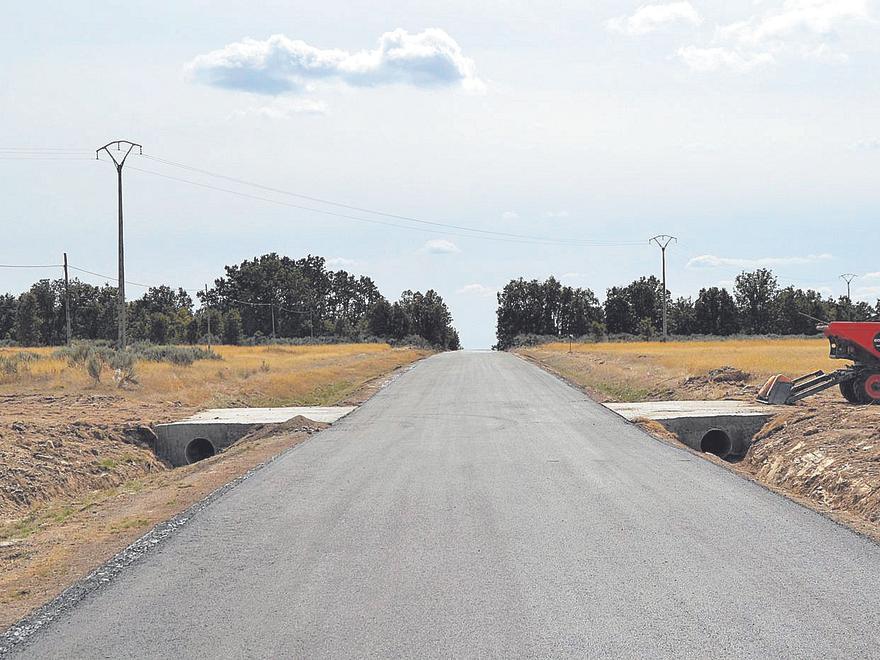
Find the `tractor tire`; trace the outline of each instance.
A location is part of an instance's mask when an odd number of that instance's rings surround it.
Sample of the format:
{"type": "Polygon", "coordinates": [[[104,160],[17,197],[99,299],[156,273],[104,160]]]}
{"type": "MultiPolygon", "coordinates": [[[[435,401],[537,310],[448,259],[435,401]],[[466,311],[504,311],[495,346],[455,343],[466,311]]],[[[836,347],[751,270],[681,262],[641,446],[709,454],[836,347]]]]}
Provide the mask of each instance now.
{"type": "MultiPolygon", "coordinates": [[[[867,405],[876,403],[880,403],[880,374],[876,373],[864,373],[849,382],[851,385],[853,398],[848,400],[858,405],[867,405]]],[[[843,384],[841,384],[841,391],[843,392],[843,384]]]]}
{"type": "Polygon", "coordinates": [[[849,379],[851,380],[844,381],[839,384],[839,388],[842,395],[849,403],[856,404],[860,404],[861,400],[856,393],[854,387],[858,379],[849,379]]]}
{"type": "Polygon", "coordinates": [[[869,373],[860,380],[862,386],[860,394],[864,404],[876,404],[880,403],[880,373],[869,373]]]}

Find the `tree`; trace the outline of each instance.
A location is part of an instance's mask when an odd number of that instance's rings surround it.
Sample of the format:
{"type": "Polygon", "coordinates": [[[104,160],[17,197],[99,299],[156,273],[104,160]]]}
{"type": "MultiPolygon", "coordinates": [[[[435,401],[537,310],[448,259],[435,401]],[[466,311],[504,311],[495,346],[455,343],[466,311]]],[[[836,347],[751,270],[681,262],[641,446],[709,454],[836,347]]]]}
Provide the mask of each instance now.
{"type": "Polygon", "coordinates": [[[803,291],[790,286],[777,291],[774,307],[775,311],[774,332],[781,334],[816,334],[817,319],[826,319],[828,311],[820,295],[814,291],[803,291]]]}
{"type": "Polygon", "coordinates": [[[377,337],[387,337],[392,336],[392,305],[383,297],[371,306],[366,315],[366,326],[368,334],[377,337]]]}
{"type": "Polygon", "coordinates": [[[517,335],[532,334],[551,336],[562,336],[570,334],[581,336],[588,333],[593,323],[601,323],[604,315],[597,298],[591,290],[564,286],[552,276],[543,282],[536,280],[526,281],[521,278],[509,282],[497,296],[498,301],[496,333],[500,349],[512,346],[517,335]]]}
{"type": "Polygon", "coordinates": [[[711,287],[707,289],[701,289],[694,304],[694,328],[696,333],[711,335],[720,335],[724,336],[733,334],[739,331],[738,313],[736,305],[733,299],[726,289],[715,287],[711,287]]]}
{"type": "Polygon", "coordinates": [[[237,345],[241,342],[242,330],[241,316],[238,310],[232,309],[225,314],[223,325],[223,343],[227,345],[237,345]]]}
{"type": "Polygon", "coordinates": [[[14,338],[15,330],[15,321],[17,305],[17,299],[12,294],[2,294],[0,297],[0,341],[11,340],[14,338]]]}
{"type": "Polygon", "coordinates": [[[689,335],[695,333],[696,321],[694,304],[690,297],[686,298],[680,297],[670,304],[668,310],[668,323],[669,331],[674,335],[689,335]]]}
{"type": "Polygon", "coordinates": [[[619,287],[613,287],[607,290],[606,299],[604,307],[605,319],[606,326],[608,334],[628,333],[632,334],[635,330],[636,322],[631,305],[624,289],[619,287]]]}
{"type": "Polygon", "coordinates": [[[15,338],[18,343],[23,346],[34,346],[39,344],[40,336],[40,321],[38,313],[38,301],[36,296],[30,292],[26,292],[21,295],[18,300],[17,311],[15,322],[15,338]]]}
{"type": "Polygon", "coordinates": [[[769,269],[759,269],[753,272],[744,272],[736,277],[735,296],[742,328],[746,332],[752,334],[766,334],[773,331],[773,324],[775,317],[775,301],[778,289],[777,280],[769,269]]]}

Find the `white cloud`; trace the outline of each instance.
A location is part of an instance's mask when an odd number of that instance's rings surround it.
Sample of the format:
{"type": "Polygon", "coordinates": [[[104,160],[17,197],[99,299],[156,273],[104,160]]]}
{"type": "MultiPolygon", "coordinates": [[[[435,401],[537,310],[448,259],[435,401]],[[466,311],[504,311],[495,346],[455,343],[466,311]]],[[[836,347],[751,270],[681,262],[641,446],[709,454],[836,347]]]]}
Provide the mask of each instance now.
{"type": "Polygon", "coordinates": [[[705,48],[692,45],[677,49],[677,55],[688,67],[697,72],[710,72],[722,69],[728,69],[737,73],[746,73],[757,67],[772,63],[775,59],[771,53],[763,52],[750,54],[723,47],[713,47],[705,48]]]}
{"type": "Polygon", "coordinates": [[[316,115],[326,114],[326,104],[321,101],[310,99],[298,99],[276,98],[270,103],[259,106],[253,106],[240,110],[235,111],[232,115],[233,118],[240,117],[255,116],[270,119],[288,119],[299,114],[316,115]]]}
{"type": "Polygon", "coordinates": [[[328,267],[336,269],[349,269],[358,265],[358,261],[342,257],[334,257],[332,258],[328,258],[325,263],[328,267]]]}
{"type": "Polygon", "coordinates": [[[497,292],[497,288],[490,287],[477,283],[473,283],[464,286],[457,290],[457,294],[474,295],[482,297],[494,297],[497,292]]]}
{"type": "Polygon", "coordinates": [[[631,15],[612,18],[606,22],[606,28],[610,31],[635,36],[647,34],[671,23],[682,22],[698,26],[703,20],[690,2],[679,1],[662,4],[652,4],[644,5],[631,15]]]}
{"type": "Polygon", "coordinates": [[[459,85],[467,90],[482,91],[485,84],[477,77],[474,61],[464,56],[458,43],[443,30],[432,28],[413,34],[401,29],[384,33],[379,39],[376,49],[354,52],[337,49],[324,49],[278,34],[261,41],[249,38],[228,45],[221,49],[196,56],[185,68],[186,76],[194,81],[222,88],[272,95],[303,90],[309,81],[324,80],[359,87],[368,87],[398,83],[424,87],[459,85]]]}
{"type": "Polygon", "coordinates": [[[581,279],[586,277],[587,275],[583,273],[575,272],[568,272],[561,275],[560,279],[564,280],[568,280],[581,279]]]}
{"type": "Polygon", "coordinates": [[[565,218],[569,216],[568,211],[564,210],[559,210],[557,211],[548,211],[544,214],[547,218],[556,219],[565,218]]]}
{"type": "Polygon", "coordinates": [[[424,244],[420,250],[425,253],[432,254],[449,254],[460,253],[461,251],[456,244],[451,241],[444,239],[431,239],[424,244]]]}
{"type": "Polygon", "coordinates": [[[508,220],[512,220],[517,219],[520,217],[518,213],[514,211],[504,211],[501,215],[502,219],[508,220]]]}
{"type": "Polygon", "coordinates": [[[701,255],[690,259],[687,264],[687,268],[715,268],[722,267],[753,268],[810,264],[832,260],[833,256],[829,254],[820,254],[816,255],[779,257],[765,257],[752,259],[740,258],[721,257],[714,255],[701,255]]]}
{"type": "Polygon", "coordinates": [[[727,25],[719,29],[719,37],[737,40],[742,43],[754,45],[769,42],[780,42],[793,37],[800,39],[805,37],[824,36],[832,33],[842,24],[847,22],[868,20],[870,16],[868,0],[786,0],[780,9],[743,21],[727,25]]]}
{"type": "Polygon", "coordinates": [[[788,57],[833,63],[845,63],[850,59],[847,54],[830,46],[828,40],[834,42],[845,27],[870,21],[869,0],[785,0],[781,6],[749,18],[717,27],[713,43],[703,45],[693,45],[680,48],[677,52],[678,57],[693,70],[704,72],[726,69],[739,73],[746,73],[788,57]]]}
{"type": "Polygon", "coordinates": [[[860,279],[866,279],[871,280],[880,279],[880,272],[869,272],[860,276],[860,279]]]}

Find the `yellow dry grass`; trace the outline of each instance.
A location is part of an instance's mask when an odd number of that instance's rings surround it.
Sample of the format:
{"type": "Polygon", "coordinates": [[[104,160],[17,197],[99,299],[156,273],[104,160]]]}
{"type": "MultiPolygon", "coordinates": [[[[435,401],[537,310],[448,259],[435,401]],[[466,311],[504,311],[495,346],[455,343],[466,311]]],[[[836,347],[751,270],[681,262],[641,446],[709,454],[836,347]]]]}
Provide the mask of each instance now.
{"type": "MultiPolygon", "coordinates": [[[[702,375],[721,366],[730,366],[757,375],[770,375],[778,373],[797,375],[818,369],[832,370],[841,366],[839,361],[831,360],[828,356],[828,342],[823,338],[751,338],[727,340],[705,341],[609,343],[573,344],[573,352],[607,356],[611,358],[635,358],[646,359],[658,365],[693,375],[702,375]]],[[[542,350],[567,353],[569,349],[568,343],[554,343],[541,346],[542,350]]]]}
{"type": "Polygon", "coordinates": [[[829,357],[827,340],[820,338],[750,338],[712,341],[600,343],[573,344],[571,354],[568,343],[554,343],[522,349],[517,351],[536,360],[570,380],[588,388],[604,398],[621,401],[638,401],[647,399],[753,397],[755,386],[777,372],[795,376],[819,369],[830,370],[843,366],[829,357]],[[728,386],[708,384],[703,387],[685,387],[684,383],[688,377],[705,375],[712,370],[726,365],[750,373],[747,383],[738,392],[728,386]]]}
{"type": "Polygon", "coordinates": [[[223,360],[200,360],[188,367],[140,360],[136,366],[137,385],[121,389],[114,385],[111,371],[105,371],[99,384],[95,384],[82,366],[71,366],[67,360],[53,357],[53,348],[18,349],[0,348],[0,356],[12,357],[22,350],[39,354],[40,358],[21,365],[17,374],[0,374],[0,394],[101,392],[119,394],[129,399],[148,401],[178,401],[186,405],[199,407],[234,406],[324,405],[341,400],[367,381],[427,355],[430,351],[408,348],[393,348],[386,344],[340,344],[311,346],[263,346],[251,347],[225,346],[213,347],[223,360]]]}

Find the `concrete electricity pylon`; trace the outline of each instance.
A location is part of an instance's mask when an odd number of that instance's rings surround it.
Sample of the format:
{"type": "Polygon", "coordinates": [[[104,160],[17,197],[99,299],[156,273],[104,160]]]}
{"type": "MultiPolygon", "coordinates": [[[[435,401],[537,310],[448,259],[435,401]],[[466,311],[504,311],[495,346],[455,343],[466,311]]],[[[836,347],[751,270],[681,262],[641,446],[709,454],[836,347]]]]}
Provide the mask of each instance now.
{"type": "Polygon", "coordinates": [[[677,238],[670,235],[658,235],[649,239],[649,243],[654,242],[660,247],[662,256],[662,335],[664,342],[667,338],[667,297],[666,274],[666,260],[665,256],[667,246],[673,241],[677,242],[677,238]]]}
{"type": "Polygon", "coordinates": [[[142,145],[125,140],[118,140],[109,143],[96,150],[96,159],[99,159],[100,151],[105,151],[110,157],[116,167],[118,176],[118,272],[117,293],[118,315],[118,348],[126,348],[126,306],[124,284],[124,251],[123,228],[123,210],[122,175],[123,167],[132,150],[137,147],[142,155],[142,145]],[[119,160],[110,149],[111,146],[116,146],[116,151],[120,156],[119,160]]]}
{"type": "Polygon", "coordinates": [[[846,283],[847,287],[847,298],[851,303],[851,283],[858,275],[850,273],[845,273],[838,276],[843,279],[846,283]]]}

